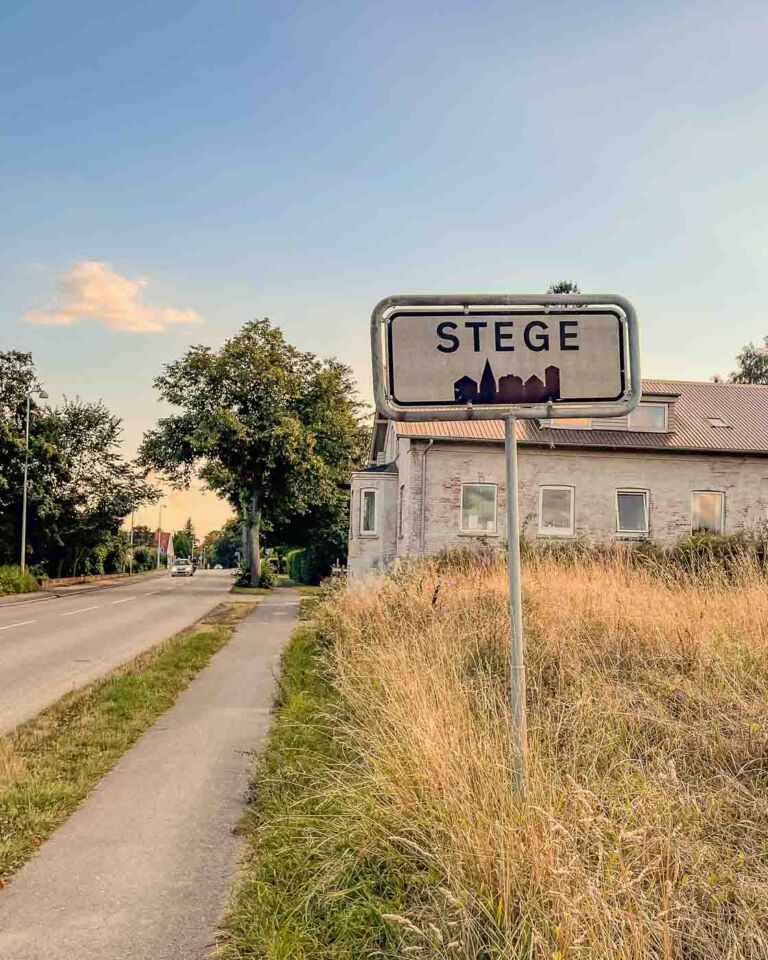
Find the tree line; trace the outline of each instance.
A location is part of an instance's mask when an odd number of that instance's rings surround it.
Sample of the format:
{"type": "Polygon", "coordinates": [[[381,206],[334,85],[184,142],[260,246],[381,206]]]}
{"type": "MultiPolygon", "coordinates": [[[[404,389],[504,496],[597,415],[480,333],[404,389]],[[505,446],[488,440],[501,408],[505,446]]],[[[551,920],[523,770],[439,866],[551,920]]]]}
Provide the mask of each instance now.
{"type": "MultiPolygon", "coordinates": [[[[207,538],[207,556],[229,567],[237,556],[254,585],[259,581],[264,548],[303,549],[309,577],[316,580],[346,556],[349,476],[366,461],[370,437],[350,367],[294,348],[267,318],[248,322],[218,349],[194,345],[179,359],[167,364],[154,383],[160,397],[177,409],[147,432],[135,462],[121,455],[121,421],[101,402],[65,398],[58,404],[40,402],[35,394],[41,387],[31,354],[14,351],[0,353],[0,565],[18,563],[21,537],[24,460],[29,458],[26,562],[40,574],[55,577],[125,569],[128,540],[123,527],[132,510],[158,498],[159,492],[148,479],[152,473],[175,487],[186,488],[195,476],[232,506],[235,519],[207,538]],[[29,448],[25,440],[26,404],[30,402],[29,448]]],[[[151,566],[151,547],[139,527],[134,529],[134,558],[138,569],[151,566]]],[[[175,536],[178,555],[192,554],[194,531],[191,521],[175,536]]]]}
{"type": "Polygon", "coordinates": [[[41,387],[31,354],[11,351],[0,353],[0,564],[14,564],[20,561],[20,553],[25,460],[28,452],[27,562],[41,574],[53,577],[120,570],[124,567],[126,542],[120,526],[132,509],[154,499],[159,492],[147,481],[146,469],[125,459],[120,450],[122,423],[101,402],[64,398],[59,404],[41,403],[36,396],[41,387]],[[30,406],[28,451],[25,438],[27,399],[30,406]]]}

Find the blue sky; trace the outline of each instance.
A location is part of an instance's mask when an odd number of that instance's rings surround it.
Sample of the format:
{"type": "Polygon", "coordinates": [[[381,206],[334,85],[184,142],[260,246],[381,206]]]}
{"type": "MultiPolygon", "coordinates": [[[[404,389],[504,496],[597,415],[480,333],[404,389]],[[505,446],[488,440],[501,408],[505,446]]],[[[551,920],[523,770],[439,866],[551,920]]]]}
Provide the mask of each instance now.
{"type": "Polygon", "coordinates": [[[298,346],[348,361],[370,396],[368,317],[381,296],[396,292],[543,291],[553,279],[576,278],[584,291],[619,292],[631,298],[639,311],[646,374],[698,378],[729,371],[740,345],[768,333],[764,290],[768,249],[768,73],[764,68],[768,18],[766,3],[430,3],[127,2],[119,5],[73,0],[68,4],[16,0],[0,12],[0,240],[4,282],[0,287],[0,344],[32,351],[50,393],[102,398],[124,419],[129,450],[159,413],[150,379],[191,342],[218,343],[249,317],[269,315],[298,346]],[[79,319],[76,294],[65,325],[32,325],[23,317],[62,309],[61,282],[82,262],[108,265],[102,273],[143,285],[127,295],[148,309],[172,308],[197,324],[159,322],[160,332],[132,332],[105,324],[96,307],[79,319]]]}

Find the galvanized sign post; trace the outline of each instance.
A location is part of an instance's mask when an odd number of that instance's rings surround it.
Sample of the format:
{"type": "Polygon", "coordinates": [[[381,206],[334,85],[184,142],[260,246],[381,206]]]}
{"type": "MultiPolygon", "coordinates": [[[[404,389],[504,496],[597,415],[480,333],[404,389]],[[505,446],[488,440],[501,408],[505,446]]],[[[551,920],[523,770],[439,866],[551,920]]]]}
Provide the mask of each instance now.
{"type": "Polygon", "coordinates": [[[526,773],[526,723],[519,527],[516,420],[624,416],[636,407],[640,397],[639,336],[635,310],[624,297],[601,294],[529,295],[458,294],[397,296],[385,298],[374,309],[371,322],[374,394],[378,413],[388,419],[421,421],[471,419],[505,419],[505,435],[510,623],[510,688],[513,783],[523,791],[526,773]]]}

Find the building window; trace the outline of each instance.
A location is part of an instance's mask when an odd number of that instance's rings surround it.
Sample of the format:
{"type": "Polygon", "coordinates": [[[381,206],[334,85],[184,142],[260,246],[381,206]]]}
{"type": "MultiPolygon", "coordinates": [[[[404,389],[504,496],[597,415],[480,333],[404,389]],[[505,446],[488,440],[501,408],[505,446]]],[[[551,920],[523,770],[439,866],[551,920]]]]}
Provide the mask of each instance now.
{"type": "Polygon", "coordinates": [[[722,417],[709,417],[707,419],[710,426],[714,428],[728,428],[732,425],[722,417]]]}
{"type": "Polygon", "coordinates": [[[462,485],[461,500],[461,513],[460,528],[462,532],[484,534],[495,534],[497,527],[497,485],[489,483],[468,483],[462,485]]]}
{"type": "Polygon", "coordinates": [[[540,488],[539,517],[539,533],[543,535],[556,536],[572,536],[574,532],[574,488],[567,486],[545,486],[540,488]]]}
{"type": "Polygon", "coordinates": [[[725,494],[720,491],[692,491],[691,528],[693,532],[707,532],[722,533],[724,526],[724,508],[725,494]]]}
{"type": "Polygon", "coordinates": [[[616,495],[617,533],[638,536],[647,535],[649,530],[648,513],[648,492],[639,490],[617,490],[616,495]]]}
{"type": "Polygon", "coordinates": [[[667,403],[645,403],[641,402],[635,410],[629,416],[629,429],[633,431],[658,432],[667,432],[667,403]]]}
{"type": "Polygon", "coordinates": [[[371,535],[376,534],[377,528],[377,491],[374,489],[361,489],[360,512],[360,533],[371,535]]]}
{"type": "Polygon", "coordinates": [[[543,423],[551,428],[566,429],[591,429],[592,425],[591,418],[555,418],[547,420],[543,423]]]}

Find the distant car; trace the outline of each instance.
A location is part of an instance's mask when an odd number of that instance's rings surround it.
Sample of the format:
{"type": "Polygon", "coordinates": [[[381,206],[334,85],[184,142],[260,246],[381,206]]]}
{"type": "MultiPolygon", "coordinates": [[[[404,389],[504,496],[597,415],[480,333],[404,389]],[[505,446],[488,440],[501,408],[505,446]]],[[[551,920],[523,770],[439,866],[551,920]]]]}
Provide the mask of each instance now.
{"type": "Polygon", "coordinates": [[[216,564],[214,567],[215,570],[222,570],[223,568],[224,567],[220,564],[216,564]]]}
{"type": "Polygon", "coordinates": [[[178,576],[194,576],[194,567],[191,561],[187,559],[180,558],[175,560],[171,568],[171,574],[173,577],[178,576]]]}

